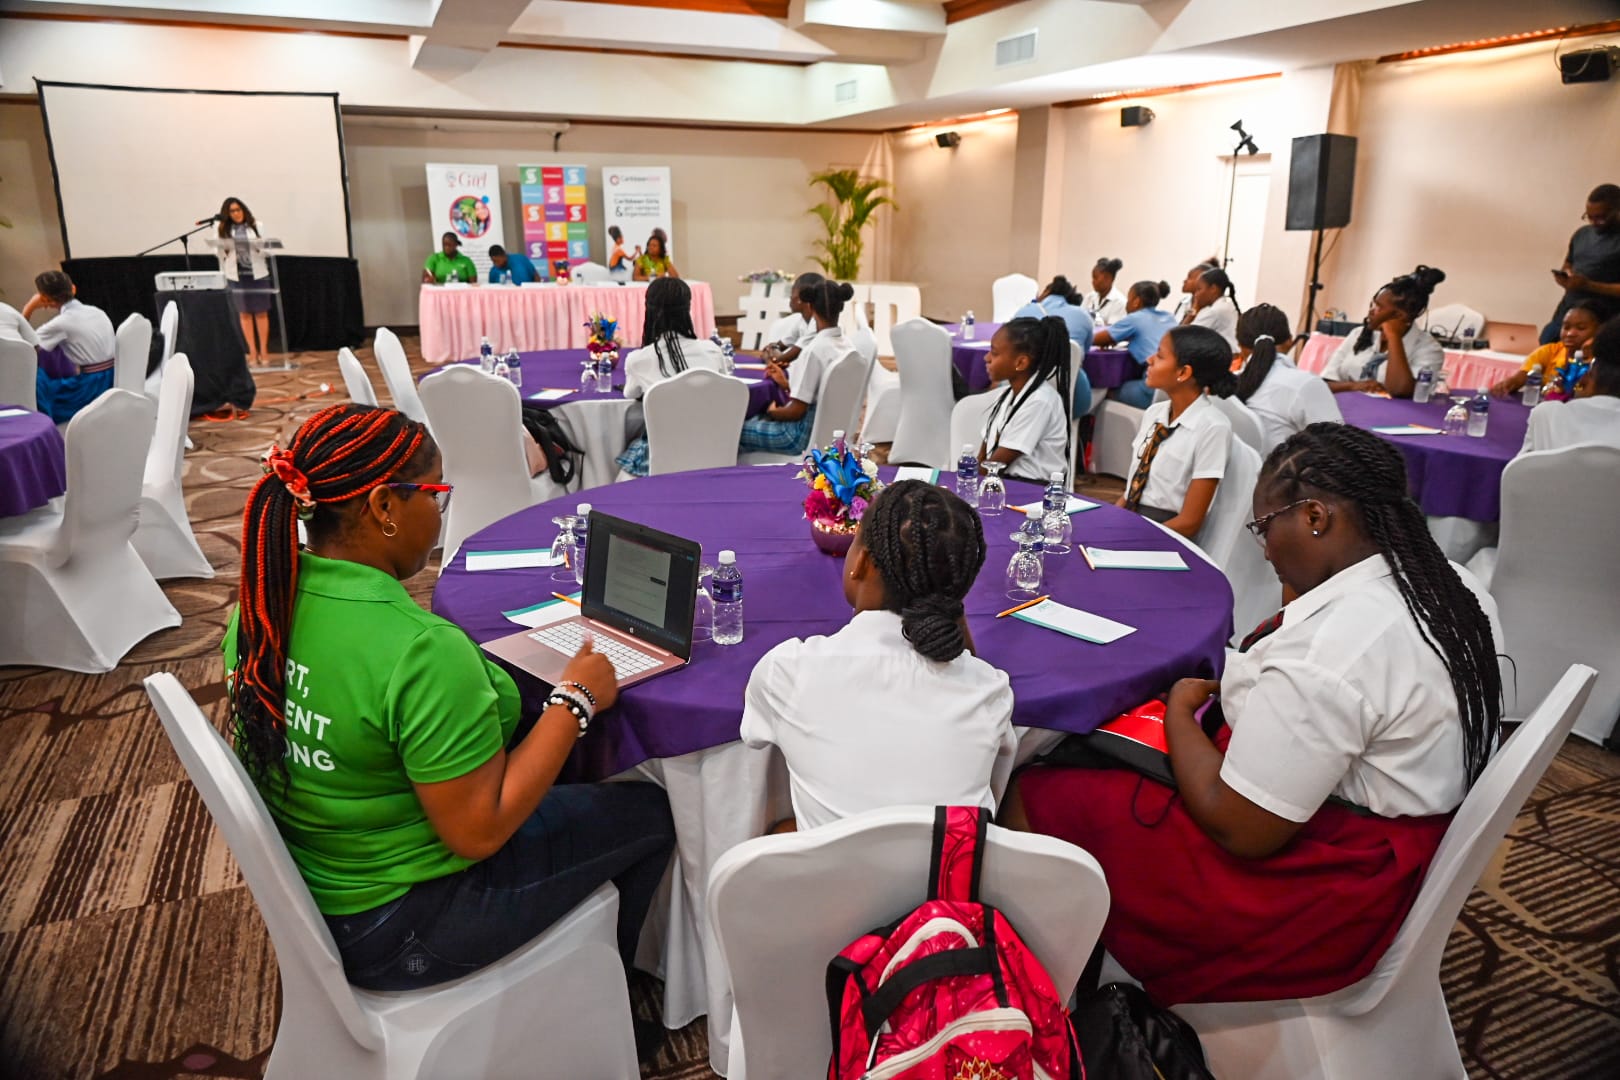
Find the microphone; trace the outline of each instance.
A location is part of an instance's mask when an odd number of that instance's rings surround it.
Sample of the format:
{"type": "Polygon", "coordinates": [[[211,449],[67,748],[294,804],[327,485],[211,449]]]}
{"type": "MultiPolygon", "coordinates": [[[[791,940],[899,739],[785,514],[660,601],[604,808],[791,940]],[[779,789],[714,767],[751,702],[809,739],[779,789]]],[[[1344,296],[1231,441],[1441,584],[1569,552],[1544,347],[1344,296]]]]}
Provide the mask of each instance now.
{"type": "Polygon", "coordinates": [[[219,220],[221,216],[216,213],[205,218],[195,221],[194,224],[198,226],[210,224],[219,220]]]}

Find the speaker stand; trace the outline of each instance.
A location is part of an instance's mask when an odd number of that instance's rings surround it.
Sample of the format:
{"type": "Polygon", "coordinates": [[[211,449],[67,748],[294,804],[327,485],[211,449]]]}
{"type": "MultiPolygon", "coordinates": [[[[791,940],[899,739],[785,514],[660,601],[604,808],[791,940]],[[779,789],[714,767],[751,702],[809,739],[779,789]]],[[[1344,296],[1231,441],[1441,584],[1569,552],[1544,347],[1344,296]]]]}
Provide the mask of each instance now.
{"type": "Polygon", "coordinates": [[[1311,277],[1308,294],[1308,302],[1306,316],[1301,327],[1302,335],[1307,338],[1314,331],[1315,322],[1314,313],[1318,294],[1323,287],[1320,278],[1320,270],[1322,255],[1323,230],[1319,228],[1315,230],[1311,277]]]}

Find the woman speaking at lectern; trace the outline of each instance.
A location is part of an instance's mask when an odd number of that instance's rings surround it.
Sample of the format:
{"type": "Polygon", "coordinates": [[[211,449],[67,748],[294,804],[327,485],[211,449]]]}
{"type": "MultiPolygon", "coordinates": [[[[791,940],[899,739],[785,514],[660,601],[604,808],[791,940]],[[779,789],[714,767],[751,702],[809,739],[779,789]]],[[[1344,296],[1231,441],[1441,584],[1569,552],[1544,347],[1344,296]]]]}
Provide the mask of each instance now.
{"type": "Polygon", "coordinates": [[[263,236],[251,211],[236,197],[228,197],[223,202],[218,217],[219,260],[240,319],[242,335],[252,366],[267,365],[268,317],[272,299],[272,284],[265,256],[252,242],[263,236]]]}

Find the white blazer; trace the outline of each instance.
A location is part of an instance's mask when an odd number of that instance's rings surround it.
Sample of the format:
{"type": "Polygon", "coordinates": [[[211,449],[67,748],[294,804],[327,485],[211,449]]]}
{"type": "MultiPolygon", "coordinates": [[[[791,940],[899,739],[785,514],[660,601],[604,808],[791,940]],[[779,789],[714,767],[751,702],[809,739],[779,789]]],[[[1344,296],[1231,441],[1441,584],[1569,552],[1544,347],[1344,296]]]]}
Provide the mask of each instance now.
{"type": "MultiPolygon", "coordinates": [[[[217,232],[211,239],[219,244],[217,251],[220,267],[228,281],[237,281],[239,277],[235,249],[235,242],[231,237],[219,238],[217,232]]],[[[270,277],[267,258],[261,249],[253,249],[251,254],[252,276],[256,279],[266,279],[270,277]]],[[[258,231],[258,237],[262,239],[273,235],[266,228],[262,220],[256,220],[255,225],[258,231]]]]}

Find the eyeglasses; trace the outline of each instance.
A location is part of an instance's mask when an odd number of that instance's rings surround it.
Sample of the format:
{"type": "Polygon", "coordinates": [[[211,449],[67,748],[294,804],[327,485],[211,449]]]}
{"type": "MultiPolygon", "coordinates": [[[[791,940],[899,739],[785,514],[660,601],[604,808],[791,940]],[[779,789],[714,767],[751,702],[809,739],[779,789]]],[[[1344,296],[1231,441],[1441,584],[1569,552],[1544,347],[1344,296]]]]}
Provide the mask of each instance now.
{"type": "Polygon", "coordinates": [[[1258,543],[1264,544],[1272,521],[1278,516],[1317,500],[1311,499],[1301,499],[1251,521],[1247,522],[1245,526],[1258,543]]]}
{"type": "Polygon", "coordinates": [[[1581,220],[1594,225],[1604,225],[1609,224],[1615,221],[1617,216],[1616,212],[1612,210],[1605,210],[1595,216],[1590,213],[1582,213],[1581,220]]]}
{"type": "Polygon", "coordinates": [[[433,495],[438,508],[442,512],[446,509],[454,486],[447,484],[392,482],[385,485],[397,489],[427,492],[433,495]]]}

